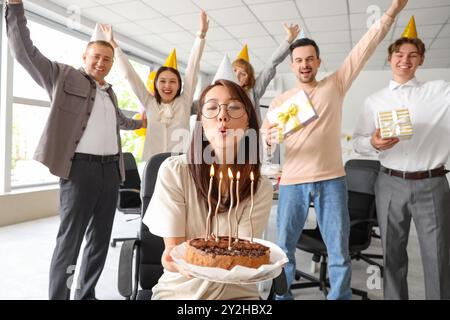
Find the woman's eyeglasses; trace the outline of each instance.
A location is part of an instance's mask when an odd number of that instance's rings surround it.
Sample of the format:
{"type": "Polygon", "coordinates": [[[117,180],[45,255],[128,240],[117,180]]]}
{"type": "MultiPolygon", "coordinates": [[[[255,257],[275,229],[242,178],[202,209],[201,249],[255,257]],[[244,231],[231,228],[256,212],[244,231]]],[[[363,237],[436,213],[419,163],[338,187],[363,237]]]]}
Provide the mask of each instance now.
{"type": "Polygon", "coordinates": [[[237,119],[241,118],[246,112],[244,104],[240,102],[231,102],[228,104],[219,104],[216,102],[206,102],[202,107],[201,112],[204,117],[210,119],[217,117],[220,113],[221,107],[225,107],[228,114],[230,118],[237,119]]]}

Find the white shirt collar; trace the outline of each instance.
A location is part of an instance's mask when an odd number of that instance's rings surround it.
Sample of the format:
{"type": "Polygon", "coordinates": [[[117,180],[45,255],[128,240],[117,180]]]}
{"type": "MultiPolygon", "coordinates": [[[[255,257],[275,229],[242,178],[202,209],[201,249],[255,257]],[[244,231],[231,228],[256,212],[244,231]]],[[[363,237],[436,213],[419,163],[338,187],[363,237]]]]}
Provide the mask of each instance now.
{"type": "Polygon", "coordinates": [[[419,86],[419,82],[414,76],[414,78],[403,84],[397,82],[393,80],[391,80],[389,85],[389,89],[393,91],[401,87],[412,86],[410,87],[415,87],[419,86]]]}
{"type": "Polygon", "coordinates": [[[82,70],[82,72],[86,75],[92,80],[95,82],[97,88],[104,91],[108,90],[108,88],[112,86],[112,85],[108,83],[105,80],[105,84],[101,85],[100,85],[98,81],[92,78],[86,71],[84,67],[80,67],[79,71],[80,70],[82,70]]]}
{"type": "Polygon", "coordinates": [[[99,81],[94,80],[96,84],[97,88],[103,91],[107,91],[111,85],[110,84],[106,82],[102,85],[98,82],[99,81]]]}

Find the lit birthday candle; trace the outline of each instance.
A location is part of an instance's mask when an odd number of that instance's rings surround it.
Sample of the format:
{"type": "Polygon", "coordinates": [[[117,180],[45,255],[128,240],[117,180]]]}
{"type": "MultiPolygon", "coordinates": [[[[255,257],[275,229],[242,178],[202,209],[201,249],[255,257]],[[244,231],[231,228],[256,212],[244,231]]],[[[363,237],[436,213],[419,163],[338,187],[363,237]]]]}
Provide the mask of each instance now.
{"type": "Polygon", "coordinates": [[[236,201],[235,214],[236,230],[236,234],[235,232],[236,237],[235,242],[238,242],[238,235],[239,237],[238,231],[238,227],[239,223],[238,218],[238,209],[240,201],[239,190],[239,183],[240,177],[240,173],[238,170],[236,178],[236,201]]]}
{"type": "Polygon", "coordinates": [[[229,234],[228,245],[228,249],[231,250],[231,242],[232,234],[231,217],[231,213],[234,202],[234,196],[233,187],[234,183],[233,174],[230,168],[228,168],[228,175],[230,179],[230,193],[229,191],[230,197],[230,205],[228,213],[228,222],[229,234]]]}
{"type": "Polygon", "coordinates": [[[251,184],[251,204],[249,217],[250,221],[251,233],[251,243],[253,243],[253,228],[252,219],[252,215],[254,204],[254,177],[253,170],[250,174],[251,184]]]}
{"type": "Polygon", "coordinates": [[[218,198],[216,207],[215,211],[216,223],[216,240],[218,243],[219,239],[219,225],[218,212],[221,200],[221,186],[223,177],[223,173],[221,172],[220,171],[219,177],[218,194],[218,198]]]}
{"type": "Polygon", "coordinates": [[[214,175],[214,167],[215,166],[211,165],[210,174],[210,179],[208,193],[208,199],[207,197],[208,205],[208,212],[206,224],[205,239],[206,240],[207,240],[210,234],[211,230],[211,216],[212,212],[211,201],[211,194],[213,181],[214,175]]]}

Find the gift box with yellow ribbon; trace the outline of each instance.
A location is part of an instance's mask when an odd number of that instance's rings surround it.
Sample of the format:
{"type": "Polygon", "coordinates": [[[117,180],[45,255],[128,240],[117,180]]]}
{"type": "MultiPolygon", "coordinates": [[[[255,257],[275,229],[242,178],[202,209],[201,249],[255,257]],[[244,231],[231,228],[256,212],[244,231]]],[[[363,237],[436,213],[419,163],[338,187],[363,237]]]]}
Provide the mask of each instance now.
{"type": "Polygon", "coordinates": [[[318,118],[317,114],[306,93],[302,90],[297,94],[287,100],[278,107],[267,114],[268,120],[271,123],[277,123],[280,130],[280,141],[291,134],[301,129],[314,120],[318,118]]]}
{"type": "Polygon", "coordinates": [[[380,130],[381,137],[384,139],[397,137],[403,139],[408,139],[412,137],[413,131],[413,127],[410,118],[410,114],[408,109],[404,108],[388,111],[378,112],[378,122],[380,130]]]}

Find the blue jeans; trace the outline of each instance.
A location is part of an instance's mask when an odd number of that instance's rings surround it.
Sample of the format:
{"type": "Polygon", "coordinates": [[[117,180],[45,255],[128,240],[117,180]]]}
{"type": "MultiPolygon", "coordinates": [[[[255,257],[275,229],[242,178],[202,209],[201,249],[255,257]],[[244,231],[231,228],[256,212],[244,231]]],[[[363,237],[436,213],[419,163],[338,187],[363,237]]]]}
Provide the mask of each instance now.
{"type": "MultiPolygon", "coordinates": [[[[328,271],[331,289],[327,297],[329,299],[350,299],[352,294],[350,286],[351,280],[351,262],[348,247],[350,225],[347,203],[347,190],[345,177],[317,182],[292,185],[280,185],[277,219],[277,243],[286,254],[289,260],[285,268],[288,287],[294,280],[296,265],[295,253],[298,240],[301,234],[308,215],[309,203],[313,201],[319,227],[328,252],[328,271]]],[[[285,300],[294,299],[291,290],[283,296],[276,296],[277,300],[285,300]]]]}

